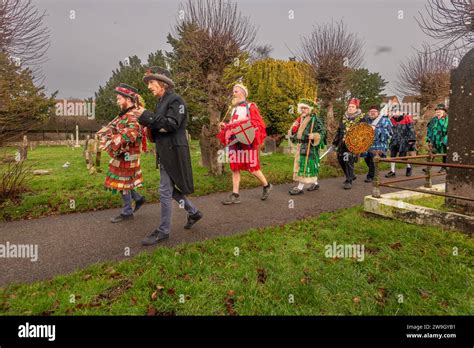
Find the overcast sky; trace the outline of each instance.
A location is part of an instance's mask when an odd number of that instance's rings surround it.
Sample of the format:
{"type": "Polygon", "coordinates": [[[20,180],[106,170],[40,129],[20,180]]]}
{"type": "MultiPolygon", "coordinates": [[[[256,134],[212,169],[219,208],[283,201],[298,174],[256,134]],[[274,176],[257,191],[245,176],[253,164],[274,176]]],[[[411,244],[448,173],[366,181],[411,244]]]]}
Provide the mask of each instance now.
{"type": "MultiPolygon", "coordinates": [[[[59,90],[59,97],[67,98],[71,97],[82,98],[92,97],[100,85],[104,85],[120,61],[131,55],[137,55],[144,63],[149,53],[158,49],[169,50],[170,46],[166,42],[166,37],[176,20],[179,8],[179,1],[163,0],[33,0],[36,5],[47,12],[46,24],[50,31],[51,45],[47,53],[48,61],[42,66],[46,77],[45,83],[50,93],[59,90]],[[75,19],[70,19],[72,10],[75,14],[75,19]]],[[[309,35],[315,23],[322,23],[343,19],[349,31],[355,33],[364,40],[364,66],[372,72],[379,72],[389,83],[385,93],[394,94],[399,64],[424,42],[433,43],[419,28],[415,19],[419,11],[424,11],[426,0],[236,0],[242,13],[249,16],[258,29],[257,41],[261,44],[268,44],[273,47],[272,58],[288,59],[297,48],[301,36],[309,35]],[[378,52],[380,47],[390,47],[389,51],[378,52]],[[291,10],[295,19],[288,18],[291,10]]]]}

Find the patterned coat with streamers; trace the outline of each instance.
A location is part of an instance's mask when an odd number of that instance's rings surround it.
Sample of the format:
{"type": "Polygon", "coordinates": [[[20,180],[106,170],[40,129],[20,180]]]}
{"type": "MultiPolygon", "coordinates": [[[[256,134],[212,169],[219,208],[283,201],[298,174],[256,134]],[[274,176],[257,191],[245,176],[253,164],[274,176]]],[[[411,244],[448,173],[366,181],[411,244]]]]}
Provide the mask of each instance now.
{"type": "Polygon", "coordinates": [[[323,120],[314,113],[305,117],[298,117],[291,127],[291,134],[290,138],[292,142],[297,144],[297,149],[294,163],[293,180],[303,183],[313,183],[319,172],[320,164],[319,149],[324,148],[326,144],[326,131],[323,120]],[[311,133],[314,137],[313,141],[309,139],[311,133]]]}
{"type": "MultiPolygon", "coordinates": [[[[389,146],[393,133],[392,128],[392,124],[388,117],[389,116],[383,116],[375,127],[374,141],[368,152],[361,154],[361,157],[373,156],[376,151],[380,151],[382,156],[384,156],[388,150],[389,146]]],[[[367,115],[364,119],[365,123],[366,122],[370,125],[376,120],[370,119],[367,115]]]]}
{"type": "Polygon", "coordinates": [[[443,117],[439,118],[435,115],[427,125],[427,134],[426,141],[432,145],[434,150],[438,153],[447,153],[447,140],[448,120],[448,116],[443,117]]]}
{"type": "Polygon", "coordinates": [[[105,182],[105,188],[114,192],[120,191],[126,193],[138,187],[143,186],[143,181],[142,172],[140,166],[140,152],[142,144],[142,129],[137,120],[137,118],[133,113],[134,106],[120,113],[109,125],[100,130],[98,133],[101,139],[100,148],[108,153],[111,158],[105,182]]]}

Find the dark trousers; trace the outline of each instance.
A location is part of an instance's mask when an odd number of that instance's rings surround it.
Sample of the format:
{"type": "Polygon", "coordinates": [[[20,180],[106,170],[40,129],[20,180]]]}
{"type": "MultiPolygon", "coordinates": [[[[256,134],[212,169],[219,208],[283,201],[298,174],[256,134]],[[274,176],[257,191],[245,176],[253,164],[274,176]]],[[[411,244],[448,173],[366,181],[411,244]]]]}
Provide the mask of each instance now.
{"type": "Polygon", "coordinates": [[[169,234],[171,229],[172,207],[172,199],[179,203],[180,207],[184,208],[189,215],[194,215],[198,210],[186,196],[181,193],[175,186],[171,178],[162,164],[160,164],[160,182],[159,191],[160,195],[161,215],[160,225],[157,229],[165,234],[169,234]]]}
{"type": "Polygon", "coordinates": [[[347,182],[352,182],[355,177],[354,170],[354,164],[357,160],[357,156],[349,152],[344,152],[342,153],[338,153],[337,157],[339,163],[341,167],[344,172],[346,179],[347,182]]]}
{"type": "MultiPolygon", "coordinates": [[[[365,162],[366,163],[368,167],[368,171],[367,178],[369,178],[374,179],[375,173],[375,168],[374,159],[375,155],[371,152],[368,152],[364,158],[365,162]]],[[[384,158],[386,157],[385,153],[381,153],[379,156],[382,158],[384,158]]]]}
{"type": "Polygon", "coordinates": [[[373,159],[373,156],[369,155],[366,157],[364,157],[365,163],[366,163],[368,167],[368,171],[367,178],[369,178],[373,179],[375,174],[375,167],[373,159]]]}

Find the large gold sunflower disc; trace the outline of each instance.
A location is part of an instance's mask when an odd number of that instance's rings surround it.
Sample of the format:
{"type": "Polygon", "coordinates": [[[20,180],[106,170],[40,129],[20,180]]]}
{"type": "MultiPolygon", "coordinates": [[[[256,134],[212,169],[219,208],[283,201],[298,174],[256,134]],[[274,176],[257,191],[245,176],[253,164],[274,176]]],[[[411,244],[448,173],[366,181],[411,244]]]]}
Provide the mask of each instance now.
{"type": "Polygon", "coordinates": [[[345,142],[347,147],[349,151],[355,154],[360,154],[366,152],[370,147],[373,143],[374,139],[374,130],[371,126],[366,123],[358,123],[349,129],[346,135],[345,142]]]}

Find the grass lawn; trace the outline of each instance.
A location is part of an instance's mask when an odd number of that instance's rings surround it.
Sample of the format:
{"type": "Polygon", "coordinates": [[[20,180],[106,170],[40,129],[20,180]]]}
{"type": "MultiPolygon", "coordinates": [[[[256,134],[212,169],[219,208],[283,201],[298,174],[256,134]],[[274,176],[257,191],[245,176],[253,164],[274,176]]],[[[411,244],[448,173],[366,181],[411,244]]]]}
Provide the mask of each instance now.
{"type": "Polygon", "coordinates": [[[445,205],[445,197],[432,195],[428,197],[401,199],[396,199],[408,203],[424,207],[435,209],[446,212],[451,212],[466,215],[466,213],[463,208],[457,206],[449,205],[445,205]]]}
{"type": "MultiPolygon", "coordinates": [[[[6,201],[0,207],[0,221],[9,221],[21,219],[28,219],[48,215],[98,210],[122,206],[120,195],[105,191],[103,187],[109,159],[107,153],[102,153],[101,173],[90,175],[87,170],[81,149],[73,149],[66,146],[41,146],[29,152],[27,163],[31,163],[35,169],[47,169],[51,171],[49,175],[33,177],[28,184],[29,191],[23,194],[19,202],[6,201]],[[71,163],[70,168],[61,168],[66,161],[71,163]],[[75,208],[71,209],[70,202],[73,198],[75,202],[75,208]]],[[[231,174],[226,163],[226,175],[216,177],[209,175],[207,169],[199,165],[200,155],[198,141],[192,141],[191,148],[192,161],[195,190],[194,196],[206,195],[213,192],[228,191],[232,190],[231,174]]],[[[292,175],[294,156],[276,153],[261,157],[262,169],[268,180],[275,184],[292,182],[292,175]]],[[[153,153],[142,154],[141,163],[146,186],[138,190],[144,193],[149,203],[158,201],[159,171],[155,169],[155,158],[153,153]]],[[[334,177],[343,175],[341,169],[322,164],[320,178],[334,177]]],[[[249,188],[259,186],[259,181],[246,172],[242,174],[241,188],[249,188]]],[[[367,168],[362,158],[356,165],[356,173],[366,173],[367,168]]],[[[0,153],[0,158],[7,154],[12,154],[17,150],[13,148],[1,148],[0,153]]],[[[4,170],[5,166],[0,165],[0,173],[4,170]]],[[[388,169],[388,164],[383,165],[388,169]]]]}
{"type": "Polygon", "coordinates": [[[82,271],[29,285],[12,285],[0,290],[0,312],[6,315],[280,315],[473,315],[473,270],[474,242],[461,232],[448,232],[438,228],[414,225],[367,215],[358,206],[277,227],[250,230],[244,234],[170,248],[160,247],[126,261],[93,265],[82,271]],[[325,245],[340,244],[362,244],[365,249],[364,259],[325,257],[325,245]]]}
{"type": "Polygon", "coordinates": [[[432,195],[433,196],[419,198],[403,199],[404,202],[429,208],[445,211],[453,211],[453,210],[446,206],[445,203],[445,199],[444,197],[432,195]]]}

